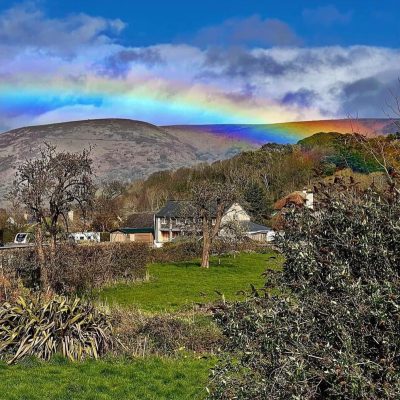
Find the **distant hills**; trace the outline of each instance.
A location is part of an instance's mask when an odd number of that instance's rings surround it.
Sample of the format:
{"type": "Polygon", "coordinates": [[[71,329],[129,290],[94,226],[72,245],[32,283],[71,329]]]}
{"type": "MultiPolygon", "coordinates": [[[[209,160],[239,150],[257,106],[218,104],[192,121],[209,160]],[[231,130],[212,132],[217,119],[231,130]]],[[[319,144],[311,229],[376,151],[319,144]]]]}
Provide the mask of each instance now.
{"type": "Polygon", "coordinates": [[[229,158],[243,151],[253,149],[267,142],[286,143],[295,143],[299,140],[319,132],[335,132],[346,133],[355,131],[370,135],[391,133],[397,130],[392,121],[387,119],[362,119],[355,122],[348,120],[336,120],[301,122],[266,125],[213,125],[157,126],[145,122],[122,119],[104,119],[100,120],[88,120],[21,128],[0,134],[0,203],[12,181],[15,171],[15,166],[23,160],[35,156],[38,148],[44,141],[55,144],[62,150],[77,151],[92,144],[96,171],[99,178],[130,180],[144,178],[156,171],[194,165],[200,162],[211,162],[216,160],[229,158]]]}
{"type": "Polygon", "coordinates": [[[165,127],[176,132],[200,136],[205,133],[222,137],[232,140],[234,139],[260,145],[270,142],[283,144],[292,143],[296,143],[300,140],[320,132],[354,133],[355,132],[370,136],[394,133],[400,129],[392,119],[360,119],[356,120],[346,119],[338,119],[336,120],[323,120],[294,122],[273,124],[257,125],[240,124],[232,125],[193,125],[165,127]]]}

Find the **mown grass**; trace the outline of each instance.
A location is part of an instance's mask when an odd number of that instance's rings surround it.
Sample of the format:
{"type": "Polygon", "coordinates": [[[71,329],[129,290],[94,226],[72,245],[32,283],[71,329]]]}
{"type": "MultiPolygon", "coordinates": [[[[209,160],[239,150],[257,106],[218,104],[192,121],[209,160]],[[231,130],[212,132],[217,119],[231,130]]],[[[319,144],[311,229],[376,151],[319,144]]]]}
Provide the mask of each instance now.
{"type": "Polygon", "coordinates": [[[99,292],[99,298],[110,305],[129,306],[134,306],[144,311],[155,312],[168,312],[191,308],[197,303],[202,304],[211,303],[221,299],[222,294],[226,300],[233,300],[243,298],[239,291],[250,289],[250,284],[260,288],[266,280],[261,274],[267,269],[280,269],[282,264],[282,258],[273,252],[265,254],[245,253],[235,256],[222,256],[220,266],[218,259],[213,256],[209,269],[200,269],[198,261],[163,264],[153,264],[149,266],[150,281],[132,284],[120,284],[105,288],[99,292]]]}
{"type": "Polygon", "coordinates": [[[18,365],[10,366],[0,365],[0,398],[10,400],[81,400],[130,399],[134,400],[177,399],[204,399],[206,395],[206,387],[209,370],[215,362],[212,358],[204,359],[189,358],[165,358],[153,357],[132,360],[96,361],[89,361],[81,363],[72,363],[58,358],[48,363],[36,361],[29,361],[18,365]]]}

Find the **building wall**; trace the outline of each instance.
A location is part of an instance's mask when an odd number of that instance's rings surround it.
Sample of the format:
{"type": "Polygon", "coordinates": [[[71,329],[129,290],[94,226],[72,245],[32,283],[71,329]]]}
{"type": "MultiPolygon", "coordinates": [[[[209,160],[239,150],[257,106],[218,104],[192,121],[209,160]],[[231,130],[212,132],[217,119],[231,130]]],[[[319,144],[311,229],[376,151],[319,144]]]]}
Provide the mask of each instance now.
{"type": "Polygon", "coordinates": [[[235,203],[227,210],[222,219],[222,223],[232,220],[241,221],[250,221],[250,217],[249,215],[243,208],[240,204],[236,203],[235,203]]]}
{"type": "Polygon", "coordinates": [[[115,232],[110,234],[110,241],[113,242],[131,242],[148,243],[149,245],[153,244],[154,239],[152,233],[136,233],[126,234],[122,232],[115,232]]]}
{"type": "Polygon", "coordinates": [[[125,242],[129,241],[129,237],[128,235],[121,232],[114,232],[110,234],[110,242],[125,242]]]}
{"type": "Polygon", "coordinates": [[[133,235],[129,235],[134,237],[130,240],[135,242],[142,243],[153,244],[153,239],[154,241],[153,234],[151,233],[136,233],[133,235]]]}
{"type": "MultiPolygon", "coordinates": [[[[250,221],[250,217],[240,204],[235,203],[227,210],[222,219],[222,223],[232,220],[241,221],[250,221]]],[[[175,230],[170,232],[166,230],[161,230],[161,221],[165,218],[155,217],[155,241],[158,243],[163,243],[168,242],[175,237],[179,236],[179,232],[175,230]]],[[[167,226],[172,226],[176,227],[176,222],[174,217],[171,222],[169,218],[166,218],[167,226]]]]}

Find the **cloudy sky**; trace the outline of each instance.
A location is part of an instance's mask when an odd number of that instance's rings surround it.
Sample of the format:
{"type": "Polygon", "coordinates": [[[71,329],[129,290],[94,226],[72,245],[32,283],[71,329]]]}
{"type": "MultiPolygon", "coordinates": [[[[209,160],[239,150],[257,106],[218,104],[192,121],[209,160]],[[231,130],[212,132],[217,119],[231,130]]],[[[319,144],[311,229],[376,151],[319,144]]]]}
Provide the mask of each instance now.
{"type": "Polygon", "coordinates": [[[125,117],[161,124],[236,123],[264,123],[344,117],[383,117],[388,111],[387,104],[400,89],[400,8],[397,0],[331,1],[205,0],[194,2],[186,0],[130,1],[93,0],[71,1],[60,0],[16,1],[0,0],[0,131],[22,126],[71,120],[110,117],[125,117]]]}

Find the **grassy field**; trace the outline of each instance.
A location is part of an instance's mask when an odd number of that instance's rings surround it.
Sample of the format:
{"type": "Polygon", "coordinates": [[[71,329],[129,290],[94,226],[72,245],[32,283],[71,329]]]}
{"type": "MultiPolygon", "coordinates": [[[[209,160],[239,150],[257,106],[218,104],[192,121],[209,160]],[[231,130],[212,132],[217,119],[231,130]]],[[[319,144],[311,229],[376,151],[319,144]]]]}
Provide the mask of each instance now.
{"type": "MultiPolygon", "coordinates": [[[[19,400],[50,400],[156,399],[196,400],[205,398],[206,393],[205,389],[210,371],[215,361],[211,358],[200,359],[190,355],[186,358],[178,357],[150,357],[131,360],[113,360],[89,361],[81,363],[71,363],[58,358],[49,363],[29,361],[13,366],[0,365],[0,399],[19,400]]],[[[228,300],[243,298],[237,291],[250,289],[250,284],[260,288],[266,279],[261,274],[267,269],[280,269],[282,264],[282,259],[274,253],[266,254],[243,253],[235,257],[231,256],[222,257],[220,266],[217,258],[212,258],[211,266],[209,270],[200,269],[198,262],[162,264],[153,264],[148,267],[151,278],[148,282],[126,285],[117,285],[103,289],[98,295],[100,300],[109,304],[136,308],[152,314],[171,312],[178,314],[192,308],[195,303],[208,303],[221,299],[220,292],[228,300]]],[[[211,317],[206,315],[204,323],[211,324],[211,317]]]]}
{"type": "Polygon", "coordinates": [[[132,361],[89,361],[81,363],[70,363],[60,358],[48,363],[35,361],[13,366],[6,366],[0,363],[0,399],[15,400],[100,400],[111,399],[115,400],[124,399],[140,400],[177,399],[181,400],[190,399],[204,399],[206,395],[205,389],[210,369],[215,361],[211,359],[197,359],[189,357],[184,359],[172,359],[151,357],[132,361]]]}
{"type": "Polygon", "coordinates": [[[235,257],[231,256],[222,257],[220,266],[217,258],[212,257],[210,269],[201,269],[197,261],[167,264],[153,264],[149,266],[150,280],[146,282],[126,285],[122,284],[102,289],[98,296],[101,300],[111,305],[134,306],[144,311],[155,312],[168,312],[192,307],[196,303],[209,303],[221,299],[222,293],[227,301],[244,297],[237,293],[242,290],[250,290],[250,283],[257,287],[261,287],[266,279],[261,274],[267,269],[281,269],[282,259],[274,253],[265,254],[243,253],[235,257]]]}

